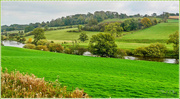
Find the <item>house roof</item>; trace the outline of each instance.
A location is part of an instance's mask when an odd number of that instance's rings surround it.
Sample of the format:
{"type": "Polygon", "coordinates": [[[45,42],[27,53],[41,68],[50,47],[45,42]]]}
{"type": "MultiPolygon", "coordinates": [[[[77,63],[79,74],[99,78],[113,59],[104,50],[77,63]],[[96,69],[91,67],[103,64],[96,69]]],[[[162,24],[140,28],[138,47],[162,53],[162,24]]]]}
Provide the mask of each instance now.
{"type": "Polygon", "coordinates": [[[179,19],[179,16],[169,16],[169,19],[179,19]]]}

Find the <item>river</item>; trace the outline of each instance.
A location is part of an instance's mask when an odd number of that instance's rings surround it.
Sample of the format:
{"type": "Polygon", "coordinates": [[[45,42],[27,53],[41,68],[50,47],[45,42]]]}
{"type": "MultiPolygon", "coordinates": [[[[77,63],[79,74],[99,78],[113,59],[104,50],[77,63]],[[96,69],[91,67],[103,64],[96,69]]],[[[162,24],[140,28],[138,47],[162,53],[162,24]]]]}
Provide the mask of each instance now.
{"type": "MultiPolygon", "coordinates": [[[[178,64],[179,63],[179,59],[171,58],[159,58],[145,57],[130,56],[124,56],[125,59],[134,60],[142,60],[151,61],[162,62],[167,63],[178,64]]],[[[7,41],[3,41],[1,42],[5,45],[3,46],[9,46],[23,48],[23,46],[26,44],[18,43],[20,42],[5,40],[7,41]]],[[[95,56],[93,55],[83,55],[86,56],[95,56]]],[[[91,54],[90,52],[86,52],[86,53],[91,54]]]]}

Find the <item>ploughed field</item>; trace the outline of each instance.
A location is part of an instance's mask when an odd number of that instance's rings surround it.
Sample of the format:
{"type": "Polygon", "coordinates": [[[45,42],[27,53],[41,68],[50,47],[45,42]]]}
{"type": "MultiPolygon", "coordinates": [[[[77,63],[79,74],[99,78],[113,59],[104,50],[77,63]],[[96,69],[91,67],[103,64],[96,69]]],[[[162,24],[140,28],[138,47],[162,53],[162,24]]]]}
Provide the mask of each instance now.
{"type": "Polygon", "coordinates": [[[179,97],[179,68],[178,64],[170,64],[157,62],[143,61],[137,61],[120,59],[110,58],[93,57],[73,55],[59,53],[39,51],[37,50],[26,49],[11,47],[1,46],[1,52],[2,56],[1,63],[3,70],[4,71],[6,67],[9,71],[17,70],[25,73],[34,74],[40,78],[45,77],[45,81],[55,81],[59,75],[59,82],[68,87],[69,90],[75,89],[76,87],[84,89],[86,93],[94,98],[100,98],[107,97],[117,98],[124,97],[128,98],[137,97],[148,97],[152,98],[159,97],[163,98],[168,97],[168,98],[173,97],[179,97]]]}

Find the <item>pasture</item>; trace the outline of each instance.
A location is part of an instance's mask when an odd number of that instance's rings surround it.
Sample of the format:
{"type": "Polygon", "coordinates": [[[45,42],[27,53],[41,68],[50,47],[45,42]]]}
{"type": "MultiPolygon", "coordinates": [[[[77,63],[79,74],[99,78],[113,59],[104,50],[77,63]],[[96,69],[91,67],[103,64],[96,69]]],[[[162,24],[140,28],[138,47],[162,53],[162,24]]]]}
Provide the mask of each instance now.
{"type": "Polygon", "coordinates": [[[18,70],[18,71],[31,74],[32,73],[36,75],[37,77],[41,78],[45,77],[45,81],[55,81],[59,75],[58,81],[63,85],[68,86],[68,90],[76,89],[76,87],[84,89],[86,93],[95,98],[102,98],[106,97],[106,98],[110,97],[115,98],[124,98],[122,97],[131,98],[139,97],[143,98],[148,97],[155,98],[155,97],[164,98],[177,98],[179,95],[179,68],[178,64],[171,64],[156,62],[142,61],[138,61],[119,59],[110,58],[92,57],[85,56],[71,55],[59,53],[39,51],[37,50],[26,49],[11,47],[2,46],[2,53],[1,64],[4,72],[6,67],[9,71],[18,70]]]}
{"type": "MultiPolygon", "coordinates": [[[[169,35],[177,31],[178,31],[179,27],[178,24],[178,20],[170,19],[169,18],[168,23],[161,23],[150,27],[145,29],[135,31],[125,32],[121,33],[123,34],[127,34],[121,37],[117,37],[116,40],[116,44],[117,44],[119,48],[126,49],[135,49],[139,47],[146,46],[147,46],[151,43],[154,43],[159,42],[164,44],[167,46],[168,50],[172,50],[173,48],[173,46],[171,45],[167,45],[166,43],[169,37],[169,35]]],[[[104,33],[102,32],[101,32],[83,31],[78,33],[74,32],[68,32],[66,31],[73,30],[77,30],[77,28],[71,28],[69,29],[55,30],[51,31],[47,31],[46,30],[45,35],[47,39],[47,40],[56,42],[57,43],[67,42],[69,43],[65,45],[72,45],[72,41],[76,40],[78,39],[80,34],[82,33],[86,33],[88,35],[89,39],[88,41],[82,42],[79,43],[79,45],[83,47],[87,47],[88,45],[89,40],[90,40],[91,36],[100,33],[104,33]]],[[[31,38],[29,37],[33,38],[33,36],[27,36],[26,39],[31,38]]],[[[115,21],[117,19],[111,19],[115,21]]],[[[109,20],[111,20],[110,18],[109,20]]]]}

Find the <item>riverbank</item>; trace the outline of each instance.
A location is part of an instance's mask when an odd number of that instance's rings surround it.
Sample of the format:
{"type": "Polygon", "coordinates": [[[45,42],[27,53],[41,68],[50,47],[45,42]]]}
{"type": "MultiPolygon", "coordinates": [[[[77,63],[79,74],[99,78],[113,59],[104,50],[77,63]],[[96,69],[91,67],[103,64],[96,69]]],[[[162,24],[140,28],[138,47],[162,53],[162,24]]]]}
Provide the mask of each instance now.
{"type": "MultiPolygon", "coordinates": [[[[179,59],[177,59],[173,57],[169,57],[159,58],[149,57],[145,57],[131,56],[124,56],[124,59],[134,60],[138,60],[153,61],[160,62],[169,63],[178,64],[179,63],[179,59]]],[[[6,40],[7,41],[2,41],[2,42],[4,46],[9,46],[23,48],[23,47],[25,44],[20,43],[16,41],[12,41],[6,40]]],[[[88,52],[88,54],[90,54],[92,53],[88,52]]],[[[88,56],[84,54],[83,54],[84,56],[88,56]]],[[[94,55],[93,55],[92,56],[96,56],[94,55]]],[[[87,53],[86,51],[85,53],[87,53]]],[[[89,55],[90,56],[92,55],[89,55]]]]}

